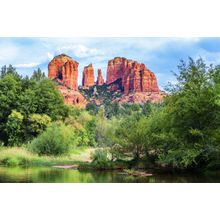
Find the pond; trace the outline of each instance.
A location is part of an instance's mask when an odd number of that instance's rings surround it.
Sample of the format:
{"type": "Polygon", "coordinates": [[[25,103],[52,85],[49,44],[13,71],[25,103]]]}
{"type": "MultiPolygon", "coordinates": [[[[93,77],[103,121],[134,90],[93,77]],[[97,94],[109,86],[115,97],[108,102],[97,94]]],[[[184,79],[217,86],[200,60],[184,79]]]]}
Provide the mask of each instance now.
{"type": "Polygon", "coordinates": [[[112,172],[106,171],[82,171],[71,169],[64,169],[45,167],[35,167],[27,168],[15,167],[11,168],[7,167],[0,167],[0,182],[3,183],[201,183],[209,183],[220,182],[220,172],[216,172],[208,175],[190,174],[156,174],[152,176],[144,177],[136,177],[123,174],[117,171],[112,172]]]}

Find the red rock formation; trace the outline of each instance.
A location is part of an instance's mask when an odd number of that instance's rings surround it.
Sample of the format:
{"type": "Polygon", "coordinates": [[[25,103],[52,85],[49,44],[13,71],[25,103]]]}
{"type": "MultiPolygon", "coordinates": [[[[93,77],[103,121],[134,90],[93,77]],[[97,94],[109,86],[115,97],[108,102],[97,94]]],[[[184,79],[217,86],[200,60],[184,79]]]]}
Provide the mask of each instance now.
{"type": "Polygon", "coordinates": [[[98,74],[97,78],[96,85],[100,86],[104,84],[104,79],[103,78],[101,69],[98,69],[98,74]]]}
{"type": "Polygon", "coordinates": [[[87,102],[83,95],[78,91],[70,89],[65,86],[58,86],[58,88],[62,95],[63,95],[65,104],[72,105],[79,107],[85,107],[87,103],[87,102]]]}
{"type": "Polygon", "coordinates": [[[121,89],[123,90],[126,95],[130,92],[160,92],[157,82],[155,74],[145,67],[145,65],[132,60],[129,60],[125,58],[121,57],[117,57],[108,62],[107,74],[107,78],[106,83],[109,84],[117,80],[121,79],[122,81],[121,89]]]}
{"type": "Polygon", "coordinates": [[[53,58],[51,62],[49,63],[48,68],[48,77],[57,81],[69,88],[74,90],[78,90],[78,62],[75,61],[70,57],[64,54],[62,54],[53,58]]]}
{"type": "Polygon", "coordinates": [[[54,57],[48,66],[48,77],[58,82],[59,84],[58,89],[64,97],[64,101],[66,104],[73,105],[80,107],[85,107],[87,102],[83,95],[79,92],[77,91],[78,89],[78,63],[72,59],[72,58],[64,54],[61,54],[61,55],[54,57]]]}
{"type": "Polygon", "coordinates": [[[135,103],[138,104],[142,104],[147,102],[154,103],[158,103],[163,101],[164,97],[165,97],[168,95],[163,92],[136,92],[132,93],[126,94],[123,95],[119,98],[114,99],[113,102],[116,102],[122,104],[127,103],[131,103],[131,104],[135,103]]]}
{"type": "Polygon", "coordinates": [[[115,81],[120,78],[122,78],[123,74],[123,72],[126,70],[124,69],[127,64],[127,59],[125,58],[120,57],[116,57],[112,60],[110,60],[108,61],[107,74],[106,84],[109,84],[115,81]]]}
{"type": "Polygon", "coordinates": [[[94,70],[92,64],[87,65],[89,66],[84,67],[82,82],[82,85],[83,89],[87,89],[92,86],[94,85],[94,70]]]}

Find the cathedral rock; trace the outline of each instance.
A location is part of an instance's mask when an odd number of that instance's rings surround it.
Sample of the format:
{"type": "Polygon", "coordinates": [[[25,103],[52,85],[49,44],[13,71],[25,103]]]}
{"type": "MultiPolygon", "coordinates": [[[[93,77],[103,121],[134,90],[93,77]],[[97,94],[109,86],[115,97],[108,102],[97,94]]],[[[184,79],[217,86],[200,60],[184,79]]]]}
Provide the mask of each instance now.
{"type": "MultiPolygon", "coordinates": [[[[116,81],[116,80],[120,80],[120,86],[124,94],[128,94],[130,92],[138,92],[159,93],[160,91],[157,82],[155,74],[148,69],[147,69],[145,65],[137,62],[137,61],[130,60],[122,57],[116,57],[108,62],[107,73],[107,79],[105,83],[110,84],[116,81]]],[[[113,89],[117,88],[114,85],[113,89]]]]}
{"type": "Polygon", "coordinates": [[[94,70],[92,64],[88,64],[90,65],[84,67],[83,73],[82,84],[83,89],[87,89],[92,86],[94,86],[94,80],[95,82],[94,75],[94,70]]]}
{"type": "Polygon", "coordinates": [[[156,75],[143,64],[136,61],[120,57],[116,57],[108,62],[106,84],[104,82],[101,69],[98,69],[97,81],[95,83],[94,70],[92,63],[84,67],[82,78],[82,87],[78,89],[78,62],[75,61],[70,57],[62,53],[61,55],[54,57],[48,66],[48,74],[49,78],[57,82],[57,86],[64,98],[65,104],[75,105],[81,107],[85,107],[88,102],[100,105],[104,102],[106,98],[113,102],[124,103],[134,103],[157,102],[162,101],[166,94],[160,91],[157,82],[156,75]],[[103,92],[109,93],[107,92],[112,90],[111,97],[105,95],[103,92]],[[96,86],[100,86],[97,91],[96,86]],[[94,87],[90,90],[87,90],[91,87],[94,87]]]}
{"type": "Polygon", "coordinates": [[[48,68],[48,77],[53,80],[57,82],[58,82],[58,88],[64,98],[64,101],[66,104],[79,106],[81,107],[85,107],[87,103],[87,102],[83,95],[79,92],[78,91],[78,62],[75,61],[70,57],[64,54],[62,54],[53,58],[51,62],[49,63],[48,68]]]}
{"type": "Polygon", "coordinates": [[[100,86],[104,84],[104,79],[103,78],[101,69],[98,69],[98,74],[96,84],[98,86],[100,86]]]}
{"type": "Polygon", "coordinates": [[[74,90],[78,90],[78,62],[75,61],[70,57],[64,54],[60,54],[62,55],[55,56],[49,64],[48,67],[48,77],[51,79],[53,79],[59,82],[63,85],[69,88],[74,90]]]}

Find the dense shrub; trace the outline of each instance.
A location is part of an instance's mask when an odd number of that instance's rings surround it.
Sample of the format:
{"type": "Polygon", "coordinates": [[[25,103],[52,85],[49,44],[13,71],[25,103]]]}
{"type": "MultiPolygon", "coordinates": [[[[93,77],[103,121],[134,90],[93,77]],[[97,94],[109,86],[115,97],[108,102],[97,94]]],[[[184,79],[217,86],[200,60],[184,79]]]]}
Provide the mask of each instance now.
{"type": "Polygon", "coordinates": [[[41,154],[50,155],[60,155],[69,153],[71,149],[71,147],[75,146],[75,141],[76,139],[73,127],[67,126],[62,123],[56,124],[58,123],[52,123],[47,129],[30,143],[29,148],[32,151],[38,154],[43,155],[41,154]]]}
{"type": "Polygon", "coordinates": [[[6,125],[6,132],[8,136],[8,144],[11,145],[21,144],[21,143],[23,139],[23,130],[22,126],[24,117],[21,113],[14,110],[12,110],[12,112],[8,117],[8,119],[6,125]]]}
{"type": "Polygon", "coordinates": [[[95,116],[90,115],[89,112],[86,111],[82,111],[76,115],[66,118],[65,123],[65,124],[69,125],[73,128],[75,129],[76,139],[76,145],[81,147],[82,146],[92,146],[90,147],[96,146],[95,135],[96,135],[95,132],[96,123],[95,116]]]}
{"type": "Polygon", "coordinates": [[[28,119],[28,124],[27,129],[28,127],[28,133],[34,136],[35,136],[43,132],[49,124],[51,122],[51,118],[48,115],[44,114],[31,114],[29,118],[28,119]]]}
{"type": "Polygon", "coordinates": [[[100,169],[107,169],[111,167],[111,161],[109,157],[109,153],[107,149],[98,149],[94,151],[91,157],[92,159],[92,165],[97,168],[100,169]]]}

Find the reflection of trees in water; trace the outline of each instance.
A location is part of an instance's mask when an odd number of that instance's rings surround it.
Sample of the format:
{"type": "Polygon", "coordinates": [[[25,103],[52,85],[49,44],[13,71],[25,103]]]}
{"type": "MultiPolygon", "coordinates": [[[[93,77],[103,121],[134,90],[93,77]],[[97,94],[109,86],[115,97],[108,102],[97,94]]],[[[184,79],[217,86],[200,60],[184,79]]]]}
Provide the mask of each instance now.
{"type": "Polygon", "coordinates": [[[85,171],[81,171],[80,174],[81,172],[81,176],[80,178],[81,182],[99,183],[112,182],[112,176],[110,172],[98,171],[89,171],[91,172],[85,171]],[[89,175],[89,179],[88,177],[89,175]]]}
{"type": "Polygon", "coordinates": [[[25,182],[31,182],[28,177],[28,169],[24,168],[14,167],[7,168],[9,167],[0,167],[0,182],[6,182],[4,183],[11,182],[16,182],[20,183],[25,182]]]}
{"type": "Polygon", "coordinates": [[[64,169],[64,171],[53,169],[49,169],[51,170],[39,170],[38,175],[34,177],[34,182],[63,182],[67,177],[68,179],[68,172],[66,173],[64,169]]]}
{"type": "Polygon", "coordinates": [[[108,171],[81,171],[70,169],[64,169],[40,167],[36,168],[25,168],[13,167],[15,168],[0,167],[0,182],[35,182],[42,183],[40,182],[53,183],[71,183],[69,182],[76,183],[164,183],[189,183],[193,182],[197,183],[202,182],[220,182],[220,173],[218,172],[209,173],[205,175],[198,174],[194,173],[188,174],[160,174],[148,177],[136,177],[129,175],[125,175],[117,171],[112,172],[108,171]]]}

